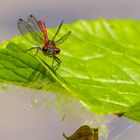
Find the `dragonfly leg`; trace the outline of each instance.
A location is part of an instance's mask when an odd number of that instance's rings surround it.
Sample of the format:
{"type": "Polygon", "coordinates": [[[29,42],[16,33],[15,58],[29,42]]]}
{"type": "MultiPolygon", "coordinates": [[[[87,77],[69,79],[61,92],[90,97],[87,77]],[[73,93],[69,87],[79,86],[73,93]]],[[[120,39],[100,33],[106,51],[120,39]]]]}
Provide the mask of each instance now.
{"type": "Polygon", "coordinates": [[[54,61],[55,60],[53,56],[52,67],[53,69],[54,61]]]}
{"type": "Polygon", "coordinates": [[[37,49],[37,50],[35,54],[35,57],[37,55],[38,51],[38,50],[42,50],[42,48],[40,47],[34,47],[27,49],[25,52],[35,49],[37,49]]]}
{"type": "Polygon", "coordinates": [[[52,67],[54,70],[55,71],[58,69],[61,63],[61,60],[59,58],[54,55],[53,54],[53,58],[52,67]],[[58,62],[57,63],[57,64],[54,65],[54,61],[58,62]]]}

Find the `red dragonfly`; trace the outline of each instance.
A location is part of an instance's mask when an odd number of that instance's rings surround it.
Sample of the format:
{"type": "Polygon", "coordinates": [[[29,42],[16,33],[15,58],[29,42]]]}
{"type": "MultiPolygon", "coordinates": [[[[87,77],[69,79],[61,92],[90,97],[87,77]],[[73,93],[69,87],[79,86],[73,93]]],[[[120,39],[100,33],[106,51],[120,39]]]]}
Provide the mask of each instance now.
{"type": "Polygon", "coordinates": [[[60,49],[56,47],[56,46],[60,44],[68,38],[71,33],[71,31],[70,31],[65,34],[59,39],[55,41],[54,41],[62,26],[63,22],[63,19],[61,22],[55,34],[52,39],[53,40],[49,40],[48,37],[46,26],[44,21],[42,20],[36,20],[36,18],[32,15],[30,15],[27,20],[27,22],[26,23],[23,19],[19,19],[17,22],[17,26],[20,33],[29,41],[33,44],[36,45],[26,51],[36,49],[37,49],[35,56],[38,52],[38,50],[42,51],[43,53],[49,57],[51,57],[53,58],[52,65],[53,70],[56,71],[59,67],[61,63],[61,61],[56,55],[60,53],[60,49]],[[53,62],[56,61],[56,63],[53,62]]]}

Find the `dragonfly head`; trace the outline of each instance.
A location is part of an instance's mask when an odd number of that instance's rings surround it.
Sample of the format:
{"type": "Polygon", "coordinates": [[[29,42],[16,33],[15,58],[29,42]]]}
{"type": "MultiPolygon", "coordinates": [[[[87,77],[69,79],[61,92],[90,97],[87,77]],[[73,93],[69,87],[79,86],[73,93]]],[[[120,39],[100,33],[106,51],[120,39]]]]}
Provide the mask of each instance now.
{"type": "Polygon", "coordinates": [[[60,49],[56,47],[54,41],[50,40],[47,42],[46,42],[43,48],[43,50],[44,54],[49,55],[47,56],[53,57],[53,55],[56,55],[60,53],[60,49]]]}
{"type": "Polygon", "coordinates": [[[48,47],[44,47],[43,50],[44,54],[50,57],[53,57],[53,55],[56,55],[60,53],[60,49],[58,48],[48,47]]]}

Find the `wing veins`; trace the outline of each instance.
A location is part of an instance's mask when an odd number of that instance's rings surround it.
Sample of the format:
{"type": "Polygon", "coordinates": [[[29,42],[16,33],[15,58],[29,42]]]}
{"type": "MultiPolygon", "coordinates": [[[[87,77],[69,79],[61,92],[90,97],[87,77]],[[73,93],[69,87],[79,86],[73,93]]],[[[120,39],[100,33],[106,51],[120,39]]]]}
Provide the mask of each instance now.
{"type": "Polygon", "coordinates": [[[57,45],[58,45],[62,43],[70,36],[71,32],[70,30],[69,32],[64,35],[58,40],[54,43],[57,45]]]}
{"type": "Polygon", "coordinates": [[[31,36],[36,42],[43,43],[43,39],[38,35],[30,25],[23,20],[21,19],[19,19],[17,23],[18,29],[23,36],[28,40],[30,41],[25,35],[26,33],[30,33],[31,36]]]}

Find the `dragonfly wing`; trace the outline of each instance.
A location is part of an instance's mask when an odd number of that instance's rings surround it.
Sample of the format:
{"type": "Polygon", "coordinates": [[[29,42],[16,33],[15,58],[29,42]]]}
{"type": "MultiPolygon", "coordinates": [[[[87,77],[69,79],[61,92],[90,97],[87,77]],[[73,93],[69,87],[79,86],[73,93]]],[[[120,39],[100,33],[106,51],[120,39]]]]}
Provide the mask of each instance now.
{"type": "Polygon", "coordinates": [[[55,34],[56,35],[54,35],[52,40],[54,40],[57,35],[59,32],[62,26],[63,22],[63,20],[62,20],[55,34]]]}
{"type": "Polygon", "coordinates": [[[67,33],[58,40],[55,42],[56,46],[62,43],[70,36],[71,32],[70,30],[68,33],[67,33]]]}
{"type": "Polygon", "coordinates": [[[36,33],[41,39],[43,35],[43,34],[41,29],[36,18],[32,15],[29,16],[27,22],[28,20],[28,23],[36,33]]]}
{"type": "Polygon", "coordinates": [[[20,33],[29,41],[34,44],[43,44],[43,35],[42,37],[38,35],[34,29],[27,23],[23,20],[21,19],[20,18],[17,22],[17,26],[20,33]]]}
{"type": "Polygon", "coordinates": [[[38,22],[34,16],[32,15],[30,15],[27,20],[28,22],[28,24],[30,24],[34,30],[34,31],[39,32],[41,32],[41,30],[38,24],[38,22]]]}

